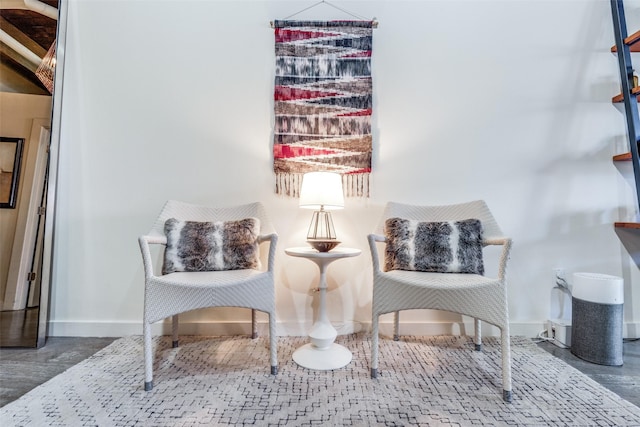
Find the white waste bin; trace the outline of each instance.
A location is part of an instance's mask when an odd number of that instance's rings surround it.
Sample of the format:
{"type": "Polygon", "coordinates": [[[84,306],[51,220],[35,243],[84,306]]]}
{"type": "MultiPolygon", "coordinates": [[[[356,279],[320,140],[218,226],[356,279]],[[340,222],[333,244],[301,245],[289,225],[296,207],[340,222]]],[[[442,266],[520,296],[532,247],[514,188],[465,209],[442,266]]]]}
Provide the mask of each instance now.
{"type": "Polygon", "coordinates": [[[579,272],[573,274],[571,351],[575,356],[590,362],[603,365],[618,366],[623,364],[622,348],[623,344],[622,330],[623,326],[623,309],[624,291],[622,278],[603,274],[579,272]]]}

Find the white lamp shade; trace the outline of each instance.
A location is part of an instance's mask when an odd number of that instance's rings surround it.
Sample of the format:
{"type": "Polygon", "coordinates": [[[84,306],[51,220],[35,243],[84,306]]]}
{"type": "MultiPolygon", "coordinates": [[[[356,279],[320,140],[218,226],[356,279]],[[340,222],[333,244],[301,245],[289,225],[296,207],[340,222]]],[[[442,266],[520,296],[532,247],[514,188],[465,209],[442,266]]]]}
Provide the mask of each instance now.
{"type": "Polygon", "coordinates": [[[342,183],[342,178],[338,173],[328,172],[312,172],[304,174],[300,194],[299,207],[307,209],[319,209],[323,206],[325,210],[344,209],[344,199],[342,183]]]}

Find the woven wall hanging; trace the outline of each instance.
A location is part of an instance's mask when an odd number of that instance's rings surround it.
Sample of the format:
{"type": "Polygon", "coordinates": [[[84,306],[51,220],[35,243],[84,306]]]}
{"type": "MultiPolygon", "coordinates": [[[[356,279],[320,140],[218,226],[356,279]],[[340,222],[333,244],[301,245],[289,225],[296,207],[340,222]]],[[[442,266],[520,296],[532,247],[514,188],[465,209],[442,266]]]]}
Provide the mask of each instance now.
{"type": "Polygon", "coordinates": [[[368,197],[371,166],[372,138],[371,131],[372,97],[371,62],[373,21],[300,21],[278,20],[273,23],[275,30],[275,55],[276,59],[274,101],[275,109],[274,142],[273,147],[277,194],[298,197],[303,174],[312,171],[332,171],[342,174],[345,195],[352,197],[368,197]]]}

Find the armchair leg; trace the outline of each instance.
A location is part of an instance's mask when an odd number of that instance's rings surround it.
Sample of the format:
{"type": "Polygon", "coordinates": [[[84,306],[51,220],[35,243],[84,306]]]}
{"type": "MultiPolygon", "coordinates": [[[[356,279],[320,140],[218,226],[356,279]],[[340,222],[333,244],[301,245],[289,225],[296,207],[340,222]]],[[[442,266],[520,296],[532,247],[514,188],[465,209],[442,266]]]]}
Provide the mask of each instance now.
{"type": "Polygon", "coordinates": [[[377,378],[378,372],[378,363],[379,329],[379,314],[374,314],[372,318],[372,333],[371,356],[371,378],[377,378]]]}
{"type": "Polygon", "coordinates": [[[179,315],[174,315],[172,318],[172,348],[177,348],[179,345],[179,338],[178,334],[179,324],[179,315]]]}
{"type": "Polygon", "coordinates": [[[144,347],[144,356],[145,378],[145,383],[144,387],[145,391],[150,391],[153,387],[153,352],[151,336],[151,325],[144,319],[143,333],[144,347]]]}
{"type": "Polygon", "coordinates": [[[271,373],[273,375],[277,375],[278,371],[277,351],[277,347],[276,324],[275,311],[271,311],[273,312],[268,313],[269,317],[269,329],[270,347],[270,351],[271,373]]]}
{"type": "Polygon", "coordinates": [[[395,341],[399,341],[399,322],[400,316],[399,311],[395,311],[397,312],[394,312],[394,331],[393,340],[395,341]]]}
{"type": "Polygon", "coordinates": [[[257,321],[256,310],[254,309],[251,310],[252,324],[252,335],[251,333],[252,339],[256,339],[258,335],[257,332],[257,321]]]}
{"type": "Polygon", "coordinates": [[[475,336],[474,340],[475,348],[476,351],[481,351],[482,349],[482,343],[481,322],[479,319],[475,318],[474,317],[475,336]]]}
{"type": "Polygon", "coordinates": [[[512,402],[512,392],[511,369],[510,344],[509,328],[507,323],[506,327],[501,328],[501,341],[502,363],[503,391],[503,400],[508,403],[512,402]]]}

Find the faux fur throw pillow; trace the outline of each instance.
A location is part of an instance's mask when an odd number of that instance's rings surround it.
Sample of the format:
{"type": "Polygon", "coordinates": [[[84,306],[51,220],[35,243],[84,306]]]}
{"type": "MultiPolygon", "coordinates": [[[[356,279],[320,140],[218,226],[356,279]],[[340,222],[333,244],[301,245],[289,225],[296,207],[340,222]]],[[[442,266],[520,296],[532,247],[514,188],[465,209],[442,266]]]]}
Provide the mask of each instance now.
{"type": "Polygon", "coordinates": [[[258,239],[260,224],[258,218],[250,218],[234,221],[203,222],[181,221],[171,217],[165,223],[164,229],[167,239],[167,243],[164,256],[163,274],[179,272],[215,271],[260,268],[258,239]]]}
{"type": "Polygon", "coordinates": [[[484,270],[482,249],[483,233],[481,221],[477,219],[469,219],[458,221],[436,222],[423,222],[398,218],[390,218],[385,221],[385,233],[387,240],[385,255],[385,271],[394,270],[409,270],[429,272],[452,273],[468,273],[483,274],[484,270]]]}

